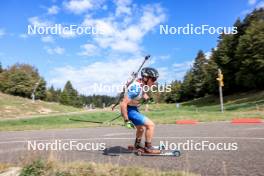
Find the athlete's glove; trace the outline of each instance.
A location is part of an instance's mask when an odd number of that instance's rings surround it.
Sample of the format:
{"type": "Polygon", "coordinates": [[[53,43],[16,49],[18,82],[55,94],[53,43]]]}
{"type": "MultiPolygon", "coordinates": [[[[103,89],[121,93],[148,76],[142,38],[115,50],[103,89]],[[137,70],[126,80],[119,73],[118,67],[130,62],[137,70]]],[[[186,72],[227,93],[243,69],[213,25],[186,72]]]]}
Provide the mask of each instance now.
{"type": "Polygon", "coordinates": [[[129,129],[134,129],[135,127],[135,126],[130,120],[126,120],[124,126],[129,129]]]}

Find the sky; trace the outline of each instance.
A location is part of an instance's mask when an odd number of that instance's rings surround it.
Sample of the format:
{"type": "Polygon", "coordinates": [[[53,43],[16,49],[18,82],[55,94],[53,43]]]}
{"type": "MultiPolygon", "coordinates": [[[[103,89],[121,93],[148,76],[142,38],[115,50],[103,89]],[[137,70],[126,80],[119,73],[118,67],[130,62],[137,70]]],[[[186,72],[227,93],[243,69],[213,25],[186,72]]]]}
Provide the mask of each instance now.
{"type": "Polygon", "coordinates": [[[168,0],[164,1],[158,0],[149,1],[145,0],[47,0],[43,1],[29,0],[22,1],[18,0],[2,0],[0,4],[0,61],[4,67],[17,63],[23,63],[32,65],[37,68],[40,74],[47,82],[48,86],[52,85],[57,88],[63,88],[67,80],[71,81],[76,89],[83,94],[110,94],[104,91],[94,90],[94,84],[106,86],[119,85],[127,80],[132,72],[137,70],[145,55],[151,54],[151,60],[145,65],[157,68],[160,73],[159,83],[168,83],[173,80],[182,80],[185,73],[191,66],[198,50],[203,50],[209,58],[211,49],[216,47],[219,35],[206,33],[202,35],[194,34],[190,35],[182,34],[166,34],[160,32],[160,26],[179,27],[184,27],[189,24],[195,26],[208,25],[214,27],[232,27],[237,18],[243,19],[245,15],[255,8],[264,7],[264,0],[168,0]],[[84,34],[80,35],[73,31],[67,31],[63,34],[28,34],[28,25],[40,27],[53,26],[58,23],[64,27],[72,25],[81,26],[89,26],[102,31],[102,34],[84,34]]]}

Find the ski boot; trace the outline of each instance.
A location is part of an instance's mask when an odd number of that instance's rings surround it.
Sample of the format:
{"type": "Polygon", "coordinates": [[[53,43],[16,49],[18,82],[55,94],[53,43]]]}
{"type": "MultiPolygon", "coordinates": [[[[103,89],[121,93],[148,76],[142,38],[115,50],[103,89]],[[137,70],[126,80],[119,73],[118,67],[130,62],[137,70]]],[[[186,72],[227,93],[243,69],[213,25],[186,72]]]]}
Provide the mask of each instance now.
{"type": "Polygon", "coordinates": [[[159,154],[162,152],[160,150],[156,149],[153,147],[152,148],[151,142],[145,142],[145,145],[144,152],[148,154],[159,154]]]}

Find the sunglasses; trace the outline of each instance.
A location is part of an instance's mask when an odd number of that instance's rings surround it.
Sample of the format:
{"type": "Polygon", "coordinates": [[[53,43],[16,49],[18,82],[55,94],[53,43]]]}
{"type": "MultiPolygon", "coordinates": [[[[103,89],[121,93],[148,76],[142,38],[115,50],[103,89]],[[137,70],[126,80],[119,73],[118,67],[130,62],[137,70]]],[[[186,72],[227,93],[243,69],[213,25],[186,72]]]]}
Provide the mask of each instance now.
{"type": "Polygon", "coordinates": [[[158,78],[150,78],[154,83],[157,79],[158,78]]]}

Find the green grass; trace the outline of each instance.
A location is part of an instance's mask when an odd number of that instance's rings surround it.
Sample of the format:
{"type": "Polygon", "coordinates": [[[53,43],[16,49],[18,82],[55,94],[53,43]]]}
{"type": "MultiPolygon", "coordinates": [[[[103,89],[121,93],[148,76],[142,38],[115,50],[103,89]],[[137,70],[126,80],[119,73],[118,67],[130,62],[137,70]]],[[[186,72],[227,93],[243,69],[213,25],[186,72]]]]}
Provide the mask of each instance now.
{"type": "MultiPolygon", "coordinates": [[[[73,128],[86,127],[90,127],[99,126],[99,124],[95,123],[90,123],[77,121],[69,120],[72,119],[79,119],[104,122],[117,116],[117,114],[112,112],[88,112],[86,113],[72,114],[66,115],[62,115],[39,117],[21,119],[13,120],[4,120],[0,121],[0,131],[9,130],[21,130],[42,129],[63,128],[73,128]]],[[[115,123],[121,122],[121,117],[119,120],[115,121],[115,123]]]]}
{"type": "MultiPolygon", "coordinates": [[[[224,103],[226,112],[227,111],[233,111],[235,110],[240,111],[253,110],[257,110],[257,108],[261,108],[263,111],[264,105],[264,91],[258,91],[260,92],[255,92],[239,93],[237,94],[224,97],[224,103]]],[[[209,96],[205,97],[190,101],[182,104],[183,106],[187,106],[191,108],[197,108],[201,110],[211,111],[215,111],[219,110],[219,98],[215,96],[209,96]]]]}
{"type": "Polygon", "coordinates": [[[84,176],[88,175],[97,176],[116,176],[114,175],[123,176],[194,176],[195,174],[189,172],[177,171],[161,171],[148,168],[138,167],[132,166],[128,167],[109,164],[102,164],[90,163],[80,162],[68,163],[64,164],[57,161],[46,161],[38,159],[30,163],[25,165],[22,169],[20,176],[77,176],[84,176]]]}
{"type": "MultiPolygon", "coordinates": [[[[182,103],[180,108],[176,108],[175,104],[154,104],[149,106],[149,112],[144,112],[144,106],[141,107],[141,112],[147,116],[151,119],[156,123],[161,124],[175,124],[175,121],[179,119],[195,119],[203,122],[214,121],[228,121],[234,118],[253,118],[258,117],[264,119],[264,91],[259,92],[253,92],[229,96],[224,98],[225,102],[225,112],[223,113],[219,112],[219,107],[218,100],[213,97],[208,97],[202,98],[188,102],[182,103]]],[[[87,127],[102,126],[94,123],[92,123],[75,121],[69,120],[70,118],[97,121],[103,122],[112,119],[118,115],[113,112],[103,111],[105,112],[82,112],[74,114],[62,115],[49,115],[44,117],[42,116],[31,118],[11,120],[0,120],[0,131],[9,130],[22,130],[39,129],[62,128],[72,128],[87,127]]],[[[122,124],[122,119],[121,117],[114,123],[118,124],[122,124]]]]}
{"type": "Polygon", "coordinates": [[[241,118],[246,117],[244,118],[258,117],[264,119],[264,91],[260,91],[258,92],[252,92],[242,93],[234,95],[224,97],[224,106],[225,112],[223,113],[220,112],[219,97],[209,96],[186,102],[180,104],[180,108],[177,109],[175,104],[167,104],[155,105],[151,106],[152,111],[146,114],[153,118],[155,122],[162,123],[175,123],[175,120],[180,119],[195,119],[201,121],[227,121],[237,117],[241,118]]]}
{"type": "Polygon", "coordinates": [[[69,106],[66,106],[55,103],[40,101],[38,100],[34,103],[29,99],[19,97],[10,95],[4,94],[0,92],[0,118],[15,118],[20,117],[37,115],[44,114],[50,114],[59,113],[74,112],[82,110],[80,109],[69,106]]]}

